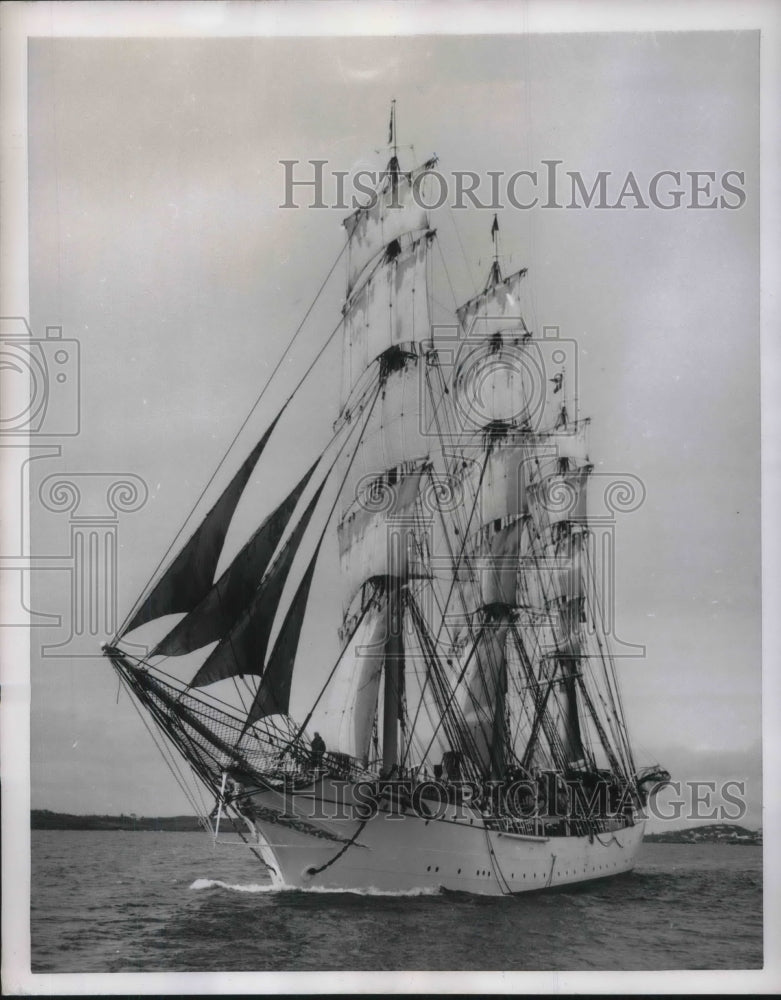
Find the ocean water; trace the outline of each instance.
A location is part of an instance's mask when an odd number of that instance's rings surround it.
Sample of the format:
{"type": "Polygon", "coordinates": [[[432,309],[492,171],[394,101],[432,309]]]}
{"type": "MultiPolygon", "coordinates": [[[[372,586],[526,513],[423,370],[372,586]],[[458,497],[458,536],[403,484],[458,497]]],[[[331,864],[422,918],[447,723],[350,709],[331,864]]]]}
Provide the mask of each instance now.
{"type": "Polygon", "coordinates": [[[458,893],[389,895],[314,891],[273,891],[260,864],[242,844],[215,846],[204,833],[32,831],[32,972],[288,971],[339,970],[623,970],[750,969],[762,966],[762,850],[756,846],[644,844],[634,873],[574,888],[503,898],[476,897],[458,893]]]}

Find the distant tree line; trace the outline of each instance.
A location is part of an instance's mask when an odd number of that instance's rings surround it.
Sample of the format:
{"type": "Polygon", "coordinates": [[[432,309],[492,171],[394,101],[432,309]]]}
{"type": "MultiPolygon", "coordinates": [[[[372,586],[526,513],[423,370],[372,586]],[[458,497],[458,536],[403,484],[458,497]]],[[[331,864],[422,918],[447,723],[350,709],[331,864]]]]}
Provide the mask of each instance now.
{"type": "Polygon", "coordinates": [[[134,814],[114,816],[108,815],[80,815],[55,812],[43,809],[32,809],[31,814],[31,829],[84,830],[101,830],[185,832],[202,830],[198,817],[193,816],[141,817],[134,814]]]}

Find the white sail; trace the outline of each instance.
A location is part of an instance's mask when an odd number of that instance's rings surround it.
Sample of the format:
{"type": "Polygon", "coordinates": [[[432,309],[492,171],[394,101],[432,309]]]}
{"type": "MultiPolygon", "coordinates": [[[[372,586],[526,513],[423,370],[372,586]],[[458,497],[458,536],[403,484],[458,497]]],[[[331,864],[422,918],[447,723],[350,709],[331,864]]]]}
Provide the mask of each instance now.
{"type": "Polygon", "coordinates": [[[392,258],[384,259],[382,264],[366,281],[348,302],[345,317],[343,364],[343,393],[345,397],[371,363],[390,348],[427,340],[431,337],[426,275],[426,263],[428,238],[424,236],[402,249],[392,258]]]}
{"type": "Polygon", "coordinates": [[[496,333],[509,332],[523,332],[528,330],[522,314],[522,292],[521,287],[527,271],[523,269],[492,285],[479,295],[465,303],[457,311],[457,316],[467,336],[478,338],[492,338],[496,333]]]}
{"type": "Polygon", "coordinates": [[[533,341],[526,342],[522,337],[512,337],[508,344],[494,345],[483,339],[475,339],[474,343],[466,342],[459,352],[453,383],[455,404],[460,427],[468,431],[480,430],[498,423],[520,426],[530,423],[538,428],[545,401],[545,372],[533,341]]]}
{"type": "Polygon", "coordinates": [[[464,455],[455,472],[464,499],[460,514],[465,529],[468,520],[470,536],[477,528],[493,522],[522,516],[528,512],[527,482],[534,468],[534,456],[525,445],[518,443],[518,438],[507,438],[493,443],[489,451],[480,453],[464,451],[464,455]]]}
{"type": "Polygon", "coordinates": [[[587,435],[590,422],[587,418],[571,424],[568,429],[562,429],[551,434],[551,438],[556,447],[558,456],[578,465],[588,464],[587,435]]]}
{"type": "Polygon", "coordinates": [[[415,507],[423,478],[421,471],[411,470],[390,479],[388,474],[376,477],[365,489],[340,522],[337,529],[340,557],[342,593],[346,610],[353,596],[363,583],[373,578],[391,576],[402,579],[428,575],[423,554],[417,550],[415,507]]]}
{"type": "Polygon", "coordinates": [[[554,525],[564,522],[572,522],[583,525],[586,521],[587,513],[587,484],[590,467],[586,466],[581,468],[562,472],[554,472],[543,476],[540,480],[529,485],[529,512],[534,519],[541,537],[544,538],[554,525]]]}
{"type": "Polygon", "coordinates": [[[430,177],[424,167],[408,174],[400,172],[388,173],[372,201],[367,207],[358,209],[344,221],[349,237],[348,293],[354,288],[366,266],[371,265],[390,243],[409,233],[427,231],[429,227],[428,212],[423,206],[429,202],[430,177]]]}
{"type": "Polygon", "coordinates": [[[420,407],[420,379],[418,365],[423,363],[421,359],[412,356],[404,368],[389,374],[372,409],[353,459],[348,455],[342,463],[342,487],[343,511],[352,505],[362,486],[375,477],[413,462],[420,464],[426,459],[434,439],[425,432],[422,422],[425,416],[420,407]]]}
{"type": "Polygon", "coordinates": [[[486,525],[469,540],[470,562],[473,573],[479,580],[480,605],[487,606],[498,604],[513,608],[517,602],[517,585],[519,566],[519,556],[523,524],[522,519],[513,519],[508,522],[490,523],[486,525]]]}
{"type": "Polygon", "coordinates": [[[378,695],[384,657],[385,641],[387,630],[387,602],[383,600],[374,602],[359,624],[352,638],[346,645],[314,718],[314,722],[328,749],[344,753],[361,760],[366,759],[377,708],[378,695]]]}

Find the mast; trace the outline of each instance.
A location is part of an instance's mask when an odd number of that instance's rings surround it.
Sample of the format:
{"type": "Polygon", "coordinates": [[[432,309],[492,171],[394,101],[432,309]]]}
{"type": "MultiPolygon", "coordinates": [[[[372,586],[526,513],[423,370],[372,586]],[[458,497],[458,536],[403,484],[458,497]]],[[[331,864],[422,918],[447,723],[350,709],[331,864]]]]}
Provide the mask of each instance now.
{"type": "Polygon", "coordinates": [[[494,250],[494,257],[489,275],[487,287],[495,286],[502,281],[501,269],[499,262],[499,250],[498,245],[499,225],[496,213],[494,216],[491,232],[494,250]]]}
{"type": "Polygon", "coordinates": [[[388,632],[385,645],[383,704],[383,734],[382,741],[383,763],[383,773],[388,776],[399,763],[399,729],[404,670],[404,648],[403,625],[404,621],[401,580],[397,577],[390,577],[389,582],[387,612],[388,632]]]}
{"type": "MultiPolygon", "coordinates": [[[[343,369],[339,423],[354,421],[356,401],[368,384],[376,384],[379,393],[377,404],[365,426],[350,470],[345,472],[337,534],[340,559],[343,619],[340,634],[348,637],[381,593],[385,629],[381,648],[382,690],[370,707],[365,696],[360,703],[380,724],[382,769],[387,774],[399,761],[405,666],[404,633],[406,586],[410,580],[424,579],[428,571],[416,546],[419,532],[422,490],[429,465],[430,438],[423,432],[420,402],[420,366],[425,365],[425,346],[430,338],[428,267],[429,248],[434,235],[424,205],[431,161],[410,171],[402,171],[398,157],[396,106],[392,101],[388,131],[389,159],[374,198],[343,221],[348,233],[348,275],[344,307],[343,369]]],[[[363,649],[364,667],[355,667],[356,676],[376,677],[376,658],[370,649],[363,649]]],[[[367,720],[352,720],[349,732],[365,732],[367,720]]]]}

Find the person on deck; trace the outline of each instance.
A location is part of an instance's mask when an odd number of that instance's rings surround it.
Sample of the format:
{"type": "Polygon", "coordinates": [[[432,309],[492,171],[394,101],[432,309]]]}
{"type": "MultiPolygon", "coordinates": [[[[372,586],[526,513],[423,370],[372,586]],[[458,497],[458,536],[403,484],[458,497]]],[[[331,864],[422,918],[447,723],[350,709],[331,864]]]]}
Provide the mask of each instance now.
{"type": "Polygon", "coordinates": [[[313,768],[318,769],[322,766],[323,756],[325,752],[326,748],[324,741],[318,732],[315,732],[311,745],[311,759],[313,768]]]}

